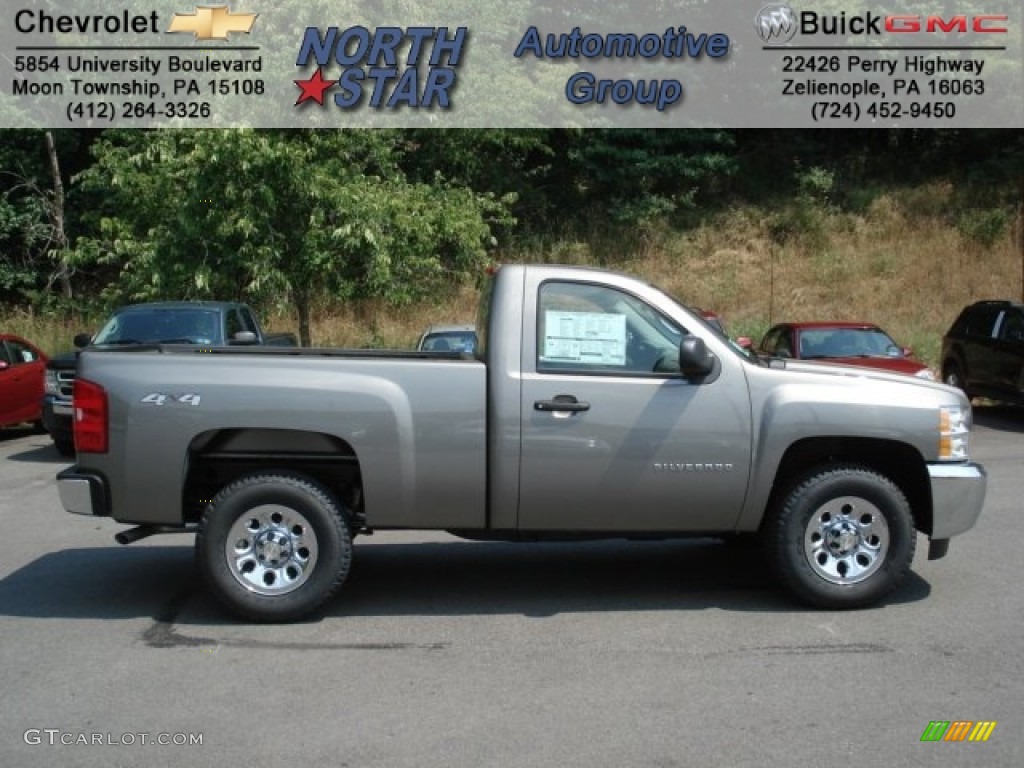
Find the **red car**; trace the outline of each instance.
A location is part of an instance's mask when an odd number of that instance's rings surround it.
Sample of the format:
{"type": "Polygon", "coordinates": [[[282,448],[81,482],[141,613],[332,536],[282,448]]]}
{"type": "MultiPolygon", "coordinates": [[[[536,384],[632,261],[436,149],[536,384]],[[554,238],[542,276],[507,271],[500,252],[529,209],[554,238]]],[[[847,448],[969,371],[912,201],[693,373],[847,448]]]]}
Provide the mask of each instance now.
{"type": "Polygon", "coordinates": [[[8,426],[25,422],[40,422],[44,385],[46,355],[34,345],[22,338],[11,334],[0,334],[0,427],[8,426]]]}
{"type": "Polygon", "coordinates": [[[806,360],[820,360],[834,363],[873,368],[910,375],[925,379],[934,379],[933,373],[925,364],[913,357],[911,349],[899,345],[879,327],[873,324],[858,322],[803,322],[778,324],[772,327],[762,340],[758,353],[770,356],[806,360]]]}

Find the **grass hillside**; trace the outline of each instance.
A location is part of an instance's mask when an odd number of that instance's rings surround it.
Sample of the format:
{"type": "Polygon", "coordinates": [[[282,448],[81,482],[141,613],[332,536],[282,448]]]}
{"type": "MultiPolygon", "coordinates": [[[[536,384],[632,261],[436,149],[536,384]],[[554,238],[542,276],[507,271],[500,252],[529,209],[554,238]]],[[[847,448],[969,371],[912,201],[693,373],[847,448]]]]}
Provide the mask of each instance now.
{"type": "MultiPolygon", "coordinates": [[[[626,271],[650,281],[689,304],[712,309],[724,316],[732,335],[748,335],[758,340],[771,323],[786,320],[837,319],[874,321],[936,368],[942,335],[962,306],[979,298],[1022,298],[1023,253],[1020,216],[998,209],[963,209],[951,184],[934,185],[873,192],[857,204],[840,209],[811,194],[800,195],[779,208],[738,207],[718,213],[685,230],[656,225],[624,235],[600,227],[583,239],[566,237],[500,254],[499,260],[601,265],[626,271]]],[[[477,295],[467,287],[433,302],[399,308],[371,302],[321,307],[314,313],[313,338],[316,345],[351,347],[407,347],[413,345],[423,328],[433,322],[473,322],[477,295]]],[[[17,311],[0,318],[0,327],[37,341],[49,352],[67,349],[75,331],[92,330],[102,318],[62,321],[17,311]]],[[[295,321],[288,313],[272,314],[266,321],[271,330],[294,330],[295,321]]]]}
{"type": "MultiPolygon", "coordinates": [[[[626,237],[600,232],[585,241],[562,240],[527,251],[503,254],[503,260],[602,265],[639,275],[687,303],[722,313],[732,335],[747,335],[759,340],[771,323],[789,320],[862,320],[878,323],[932,366],[937,366],[942,335],[963,305],[982,298],[1022,298],[1022,249],[1020,243],[1020,222],[989,212],[955,215],[954,191],[948,184],[878,193],[857,212],[842,211],[812,200],[796,200],[783,211],[741,207],[721,213],[684,232],[655,228],[626,237]]],[[[477,296],[467,289],[442,302],[390,311],[380,306],[365,305],[322,313],[313,330],[317,343],[357,347],[376,342],[385,346],[408,346],[428,323],[473,321],[477,296]]]]}

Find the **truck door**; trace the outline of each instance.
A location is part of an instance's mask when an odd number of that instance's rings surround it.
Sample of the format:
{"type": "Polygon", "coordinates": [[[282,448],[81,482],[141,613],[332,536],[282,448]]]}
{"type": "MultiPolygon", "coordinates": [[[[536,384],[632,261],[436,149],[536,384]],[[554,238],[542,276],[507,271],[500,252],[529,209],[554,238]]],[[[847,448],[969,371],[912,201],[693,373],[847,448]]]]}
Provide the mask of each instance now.
{"type": "Polygon", "coordinates": [[[666,531],[728,530],[737,519],[744,499],[751,456],[751,416],[746,380],[738,357],[717,361],[715,371],[703,380],[691,381],[678,374],[678,346],[686,328],[638,296],[611,286],[570,281],[547,281],[531,289],[528,281],[524,313],[536,313],[536,338],[523,338],[520,494],[518,521],[521,530],[666,531]]]}

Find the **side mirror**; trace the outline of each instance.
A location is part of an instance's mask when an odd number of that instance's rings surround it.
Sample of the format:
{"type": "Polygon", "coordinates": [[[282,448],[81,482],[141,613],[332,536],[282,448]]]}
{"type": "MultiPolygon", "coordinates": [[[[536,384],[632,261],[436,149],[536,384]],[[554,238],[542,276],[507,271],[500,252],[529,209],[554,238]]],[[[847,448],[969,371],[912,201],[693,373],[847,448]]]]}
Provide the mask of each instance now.
{"type": "Polygon", "coordinates": [[[0,361],[0,372],[4,371],[10,368],[10,364],[6,361],[0,361]]]}
{"type": "Polygon", "coordinates": [[[258,338],[255,332],[249,331],[240,331],[235,333],[232,339],[232,344],[247,345],[252,345],[258,343],[258,338]]]}
{"type": "Polygon", "coordinates": [[[706,376],[712,372],[715,358],[709,351],[703,339],[690,335],[682,337],[679,348],[679,365],[680,371],[686,378],[700,378],[706,376]]]}
{"type": "Polygon", "coordinates": [[[753,342],[751,338],[745,336],[741,336],[736,338],[736,344],[742,348],[746,350],[753,350],[753,342]]]}
{"type": "Polygon", "coordinates": [[[913,349],[910,347],[902,347],[900,351],[903,357],[913,357],[913,349]]]}
{"type": "Polygon", "coordinates": [[[82,349],[89,345],[91,341],[91,335],[87,333],[80,333],[74,336],[73,341],[74,346],[79,349],[82,349]]]}

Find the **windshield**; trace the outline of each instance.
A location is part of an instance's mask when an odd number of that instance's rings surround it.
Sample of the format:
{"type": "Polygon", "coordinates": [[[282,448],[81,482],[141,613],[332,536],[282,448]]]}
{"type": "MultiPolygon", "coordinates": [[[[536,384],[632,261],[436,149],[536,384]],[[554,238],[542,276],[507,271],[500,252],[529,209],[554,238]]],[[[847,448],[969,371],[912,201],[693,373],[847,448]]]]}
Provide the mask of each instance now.
{"type": "Polygon", "coordinates": [[[475,331],[446,331],[426,334],[421,343],[420,349],[427,351],[458,351],[472,354],[475,350],[477,340],[475,331]]]}
{"type": "Polygon", "coordinates": [[[217,311],[199,308],[175,308],[171,309],[146,309],[125,311],[115,314],[100,331],[92,342],[95,344],[172,343],[219,344],[220,337],[217,311]]]}
{"type": "Polygon", "coordinates": [[[800,348],[799,357],[803,359],[813,359],[855,357],[899,357],[903,355],[902,349],[885,332],[877,328],[823,328],[821,329],[805,329],[800,332],[800,348]]]}

